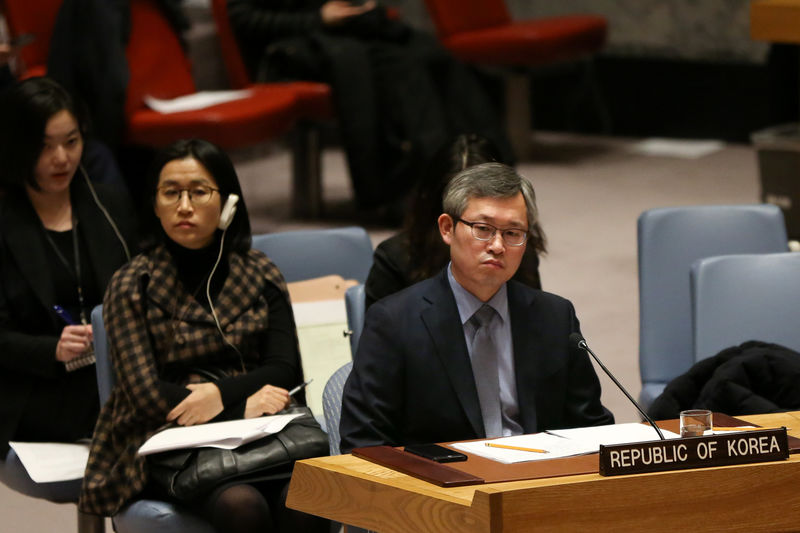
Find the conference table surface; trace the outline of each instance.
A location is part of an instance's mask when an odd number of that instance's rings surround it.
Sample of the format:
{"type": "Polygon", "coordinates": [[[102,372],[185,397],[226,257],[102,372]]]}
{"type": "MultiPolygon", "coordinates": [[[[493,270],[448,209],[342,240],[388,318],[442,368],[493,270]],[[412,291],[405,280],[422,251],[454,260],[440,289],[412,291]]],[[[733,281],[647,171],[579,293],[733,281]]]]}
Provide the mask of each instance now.
{"type": "MultiPolygon", "coordinates": [[[[596,473],[444,488],[348,454],[299,461],[295,466],[287,501],[289,507],[344,523],[385,533],[404,532],[461,532],[594,531],[672,531],[679,529],[698,531],[800,531],[800,453],[784,461],[726,466],[611,477],[603,477],[596,473]]],[[[800,411],[787,413],[739,416],[742,420],[765,427],[786,426],[789,435],[800,437],[800,411]]]]}

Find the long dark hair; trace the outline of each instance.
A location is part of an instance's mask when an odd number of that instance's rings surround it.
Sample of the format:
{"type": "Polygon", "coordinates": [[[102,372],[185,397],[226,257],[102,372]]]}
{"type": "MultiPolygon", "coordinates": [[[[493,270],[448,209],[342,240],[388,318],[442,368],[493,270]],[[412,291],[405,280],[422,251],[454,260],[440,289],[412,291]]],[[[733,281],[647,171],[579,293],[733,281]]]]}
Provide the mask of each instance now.
{"type": "Polygon", "coordinates": [[[442,241],[436,221],[442,212],[442,197],[445,189],[452,177],[462,170],[481,163],[501,161],[501,155],[498,148],[489,140],[476,134],[462,134],[440,148],[429,161],[424,178],[417,185],[412,196],[411,205],[404,222],[404,231],[407,241],[409,256],[410,276],[413,283],[432,276],[442,269],[449,259],[449,248],[442,241]]]}
{"type": "Polygon", "coordinates": [[[42,151],[47,122],[56,114],[64,110],[68,111],[76,121],[81,135],[85,141],[88,126],[85,111],[61,85],[49,78],[43,77],[34,77],[17,83],[3,92],[0,101],[0,180],[4,187],[15,189],[23,189],[26,184],[38,190],[35,174],[35,168],[42,151]]]}
{"type": "Polygon", "coordinates": [[[145,202],[143,213],[145,240],[142,246],[145,250],[165,241],[167,237],[154,210],[157,188],[162,169],[171,161],[192,158],[202,165],[216,181],[223,206],[230,193],[240,197],[234,218],[227,230],[225,241],[225,253],[232,251],[244,253],[250,249],[252,241],[249,217],[236,171],[231,160],[223,150],[211,142],[200,139],[178,140],[157,153],[147,177],[145,202]]]}

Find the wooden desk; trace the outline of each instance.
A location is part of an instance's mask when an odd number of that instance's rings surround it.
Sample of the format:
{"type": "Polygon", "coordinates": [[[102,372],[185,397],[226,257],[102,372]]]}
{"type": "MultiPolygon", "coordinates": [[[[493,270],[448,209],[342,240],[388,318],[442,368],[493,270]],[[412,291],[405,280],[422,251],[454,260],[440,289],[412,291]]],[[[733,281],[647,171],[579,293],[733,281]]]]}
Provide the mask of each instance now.
{"type": "Polygon", "coordinates": [[[753,0],[750,6],[750,31],[752,39],[764,41],[796,44],[800,44],[800,0],[753,0]]]}
{"type": "MultiPolygon", "coordinates": [[[[450,488],[442,488],[349,455],[317,458],[297,462],[293,474],[287,503],[289,507],[384,533],[430,532],[453,533],[552,531],[672,531],[683,528],[695,531],[800,531],[800,453],[786,461],[606,478],[595,474],[450,488]]],[[[787,426],[791,435],[800,436],[800,411],[785,414],[742,416],[738,418],[763,426],[787,426]]]]}

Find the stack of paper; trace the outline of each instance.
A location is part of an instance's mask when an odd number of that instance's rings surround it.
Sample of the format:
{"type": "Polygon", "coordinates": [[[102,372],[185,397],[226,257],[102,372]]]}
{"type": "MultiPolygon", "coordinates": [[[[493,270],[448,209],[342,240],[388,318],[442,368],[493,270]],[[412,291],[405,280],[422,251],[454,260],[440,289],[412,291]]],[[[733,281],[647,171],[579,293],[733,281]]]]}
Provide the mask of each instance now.
{"type": "Polygon", "coordinates": [[[302,415],[302,413],[295,414],[275,415],[255,418],[212,423],[166,429],[154,435],[143,444],[138,451],[139,455],[145,455],[178,449],[201,447],[213,447],[225,449],[234,449],[242,445],[281,431],[290,421],[302,415]]]}
{"type": "MultiPolygon", "coordinates": [[[[508,464],[512,463],[551,459],[598,452],[600,445],[608,445],[657,440],[659,437],[652,427],[638,423],[630,423],[561,430],[554,430],[541,433],[459,443],[452,446],[465,452],[508,464]],[[511,449],[513,448],[524,448],[528,450],[511,449]],[[487,446],[488,442],[496,446],[487,446]]],[[[663,436],[668,439],[679,438],[679,435],[662,429],[663,436]]]]}

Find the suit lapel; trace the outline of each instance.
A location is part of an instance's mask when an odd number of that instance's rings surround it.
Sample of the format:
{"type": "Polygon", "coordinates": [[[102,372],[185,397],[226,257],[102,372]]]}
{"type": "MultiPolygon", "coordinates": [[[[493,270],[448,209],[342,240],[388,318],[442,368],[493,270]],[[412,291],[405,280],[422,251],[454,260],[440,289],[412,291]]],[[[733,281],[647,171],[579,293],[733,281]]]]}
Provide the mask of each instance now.
{"type": "Polygon", "coordinates": [[[535,292],[517,290],[516,282],[508,282],[509,315],[510,314],[518,403],[520,411],[520,420],[525,433],[537,432],[541,422],[546,419],[547,404],[549,389],[548,378],[550,374],[547,355],[544,351],[546,332],[542,321],[537,319],[535,292]]]}
{"type": "Polygon", "coordinates": [[[21,273],[41,303],[52,316],[52,307],[55,302],[55,291],[52,279],[47,270],[46,248],[47,244],[43,234],[44,230],[32,206],[27,198],[15,194],[8,196],[5,200],[5,207],[2,218],[2,226],[10,253],[15,259],[21,273]]]}
{"type": "Polygon", "coordinates": [[[460,403],[476,435],[485,435],[476,388],[463,330],[455,301],[448,282],[446,270],[444,271],[431,281],[431,291],[423,297],[428,305],[424,307],[421,316],[437,354],[460,403]]]}

